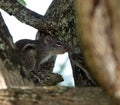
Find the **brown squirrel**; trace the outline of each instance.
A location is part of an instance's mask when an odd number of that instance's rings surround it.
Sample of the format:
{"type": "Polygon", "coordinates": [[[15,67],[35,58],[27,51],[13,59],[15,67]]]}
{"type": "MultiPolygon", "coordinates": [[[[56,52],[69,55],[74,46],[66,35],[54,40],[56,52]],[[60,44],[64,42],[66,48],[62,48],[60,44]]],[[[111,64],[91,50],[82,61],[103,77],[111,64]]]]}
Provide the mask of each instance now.
{"type": "Polygon", "coordinates": [[[64,42],[56,38],[49,35],[43,35],[39,38],[41,39],[35,40],[23,39],[16,42],[15,44],[17,48],[20,53],[20,55],[22,59],[23,64],[27,70],[33,71],[35,74],[40,71],[40,65],[45,62],[51,57],[54,55],[61,54],[65,53],[67,50],[67,48],[64,42]]]}

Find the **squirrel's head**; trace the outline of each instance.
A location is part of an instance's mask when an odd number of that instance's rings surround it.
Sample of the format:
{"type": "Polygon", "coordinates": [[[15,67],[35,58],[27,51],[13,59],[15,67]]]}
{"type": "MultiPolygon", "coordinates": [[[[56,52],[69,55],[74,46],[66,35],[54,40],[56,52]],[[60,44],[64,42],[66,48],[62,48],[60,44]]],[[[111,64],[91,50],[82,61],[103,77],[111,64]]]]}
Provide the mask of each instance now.
{"type": "Polygon", "coordinates": [[[62,54],[66,52],[68,49],[67,50],[67,45],[61,40],[55,37],[49,35],[45,35],[47,36],[44,36],[43,40],[46,46],[46,48],[50,51],[47,51],[54,55],[58,54],[62,54]]]}

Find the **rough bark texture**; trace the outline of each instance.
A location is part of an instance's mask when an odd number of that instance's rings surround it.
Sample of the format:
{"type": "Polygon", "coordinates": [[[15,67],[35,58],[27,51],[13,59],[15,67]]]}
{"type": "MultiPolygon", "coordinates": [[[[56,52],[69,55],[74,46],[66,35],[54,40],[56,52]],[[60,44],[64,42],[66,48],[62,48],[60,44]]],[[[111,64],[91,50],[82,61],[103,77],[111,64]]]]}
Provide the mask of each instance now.
{"type": "Polygon", "coordinates": [[[50,105],[112,105],[111,102],[110,97],[109,97],[99,88],[73,88],[55,87],[48,87],[30,88],[25,88],[20,87],[22,88],[13,88],[4,90],[0,90],[0,104],[3,105],[47,105],[45,104],[50,105]]]}
{"type": "Polygon", "coordinates": [[[27,74],[21,64],[20,59],[18,59],[17,50],[16,50],[12,40],[12,38],[2,17],[0,13],[0,77],[1,75],[0,80],[1,78],[0,83],[1,83],[0,88],[3,88],[15,86],[33,86],[32,82],[29,81],[27,74]]]}
{"type": "Polygon", "coordinates": [[[48,19],[43,16],[32,11],[28,9],[23,6],[18,2],[16,1],[18,0],[0,0],[0,8],[4,10],[11,15],[13,15],[19,20],[22,22],[27,24],[37,29],[39,29],[43,30],[47,32],[50,31],[55,30],[57,29],[54,29],[56,25],[55,19],[53,22],[52,19],[48,18],[48,19]]]}
{"type": "Polygon", "coordinates": [[[118,101],[117,105],[120,105],[120,34],[119,36],[120,30],[119,31],[120,25],[120,12],[119,14],[120,6],[119,8],[120,3],[119,0],[114,1],[110,0],[97,0],[99,1],[93,0],[83,0],[85,1],[80,0],[76,0],[75,2],[76,14],[78,37],[83,50],[84,50],[84,55],[87,63],[89,67],[89,69],[88,69],[91,74],[102,87],[109,93],[118,100],[117,103],[118,101]],[[81,9],[78,8],[81,7],[81,9]]]}

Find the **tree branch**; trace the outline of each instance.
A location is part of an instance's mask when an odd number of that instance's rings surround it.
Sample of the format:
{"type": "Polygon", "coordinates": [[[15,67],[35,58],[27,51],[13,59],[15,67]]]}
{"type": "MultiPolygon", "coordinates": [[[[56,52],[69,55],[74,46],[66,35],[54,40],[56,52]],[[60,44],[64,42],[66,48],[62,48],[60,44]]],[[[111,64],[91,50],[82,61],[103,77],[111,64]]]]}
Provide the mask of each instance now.
{"type": "Polygon", "coordinates": [[[0,44],[1,47],[0,48],[1,53],[0,54],[0,58],[4,61],[6,58],[6,54],[4,54],[4,51],[7,51],[7,55],[8,57],[13,63],[18,64],[18,61],[20,64],[20,60],[16,60],[16,61],[13,60],[11,55],[13,54],[9,54],[12,52],[10,50],[14,51],[12,50],[16,48],[15,47],[13,44],[12,38],[11,34],[10,34],[8,29],[5,23],[1,14],[0,12],[0,39],[1,37],[0,44]]]}
{"type": "Polygon", "coordinates": [[[50,30],[56,31],[57,27],[56,26],[56,22],[54,21],[51,20],[53,19],[49,19],[45,17],[30,10],[23,6],[18,2],[16,1],[18,0],[0,0],[0,8],[2,9],[11,15],[13,15],[19,20],[22,22],[27,24],[37,29],[47,32],[52,31],[50,30]]]}
{"type": "Polygon", "coordinates": [[[23,67],[20,60],[18,53],[13,43],[12,38],[4,21],[0,13],[0,90],[2,87],[2,89],[7,87],[16,86],[34,86],[34,85],[30,79],[28,79],[28,77],[26,73],[26,71],[23,67]]]}
{"type": "Polygon", "coordinates": [[[1,105],[34,105],[53,105],[99,105],[112,105],[111,102],[110,97],[109,97],[99,88],[74,88],[56,87],[41,87],[37,88],[15,88],[3,90],[0,90],[0,101],[1,105]]]}

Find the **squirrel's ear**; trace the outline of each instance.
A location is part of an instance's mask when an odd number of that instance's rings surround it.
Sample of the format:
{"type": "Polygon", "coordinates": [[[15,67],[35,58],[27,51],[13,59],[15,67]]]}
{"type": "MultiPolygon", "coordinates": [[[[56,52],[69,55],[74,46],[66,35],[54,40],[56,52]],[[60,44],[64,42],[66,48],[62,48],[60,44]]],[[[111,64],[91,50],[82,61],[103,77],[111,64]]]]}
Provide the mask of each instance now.
{"type": "Polygon", "coordinates": [[[51,41],[51,37],[47,35],[47,36],[44,37],[44,42],[45,44],[49,44],[51,41]]]}

